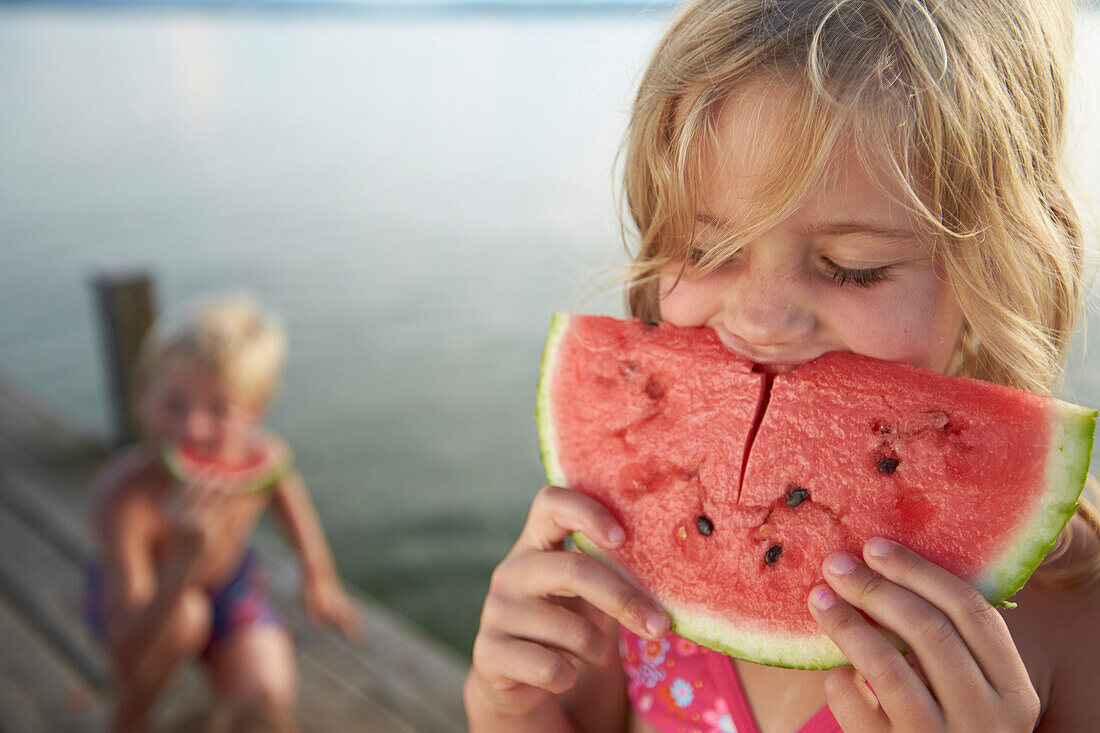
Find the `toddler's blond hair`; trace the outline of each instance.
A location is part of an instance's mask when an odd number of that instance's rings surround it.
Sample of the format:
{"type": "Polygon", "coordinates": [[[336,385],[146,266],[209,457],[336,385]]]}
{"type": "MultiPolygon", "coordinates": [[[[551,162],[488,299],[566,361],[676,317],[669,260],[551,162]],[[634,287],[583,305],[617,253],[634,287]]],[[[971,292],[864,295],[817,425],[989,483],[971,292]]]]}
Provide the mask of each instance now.
{"type": "Polygon", "coordinates": [[[159,319],[142,343],[137,370],[139,387],[158,374],[176,368],[207,370],[215,378],[223,381],[234,396],[248,403],[262,402],[270,399],[276,390],[287,349],[285,332],[280,322],[249,296],[237,295],[204,299],[179,313],[159,319]]]}

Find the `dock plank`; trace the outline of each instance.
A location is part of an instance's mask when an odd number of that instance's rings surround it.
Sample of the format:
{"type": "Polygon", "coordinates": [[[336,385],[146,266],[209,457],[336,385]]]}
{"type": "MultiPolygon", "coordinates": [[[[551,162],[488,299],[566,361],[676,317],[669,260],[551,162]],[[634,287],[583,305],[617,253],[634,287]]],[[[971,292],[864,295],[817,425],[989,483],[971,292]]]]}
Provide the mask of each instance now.
{"type": "MultiPolygon", "coordinates": [[[[13,392],[0,379],[0,593],[35,630],[93,689],[105,690],[108,681],[104,656],[80,619],[80,591],[86,564],[94,554],[86,516],[90,480],[106,454],[76,429],[50,427],[56,416],[37,412],[33,402],[13,392]],[[25,563],[23,544],[32,547],[25,563]],[[43,575],[51,576],[47,583],[34,582],[43,575]]],[[[459,655],[362,593],[353,593],[361,606],[371,637],[366,644],[352,645],[333,633],[316,629],[306,620],[298,602],[298,569],[285,546],[271,533],[262,532],[256,544],[268,565],[273,603],[288,621],[296,640],[300,681],[298,716],[305,732],[360,731],[387,733],[449,733],[466,730],[460,694],[466,663],[459,655]]],[[[157,723],[176,719],[204,702],[202,675],[194,668],[183,675],[154,714],[157,723]]],[[[7,715],[0,697],[0,720],[7,715]]]]}
{"type": "MultiPolygon", "coordinates": [[[[0,439],[0,470],[0,594],[14,598],[27,616],[35,619],[42,632],[100,687],[106,685],[107,673],[100,648],[83,627],[79,605],[83,575],[79,559],[91,556],[87,526],[66,514],[73,507],[58,503],[43,481],[32,482],[11,467],[17,462],[0,439]],[[49,526],[52,538],[63,537],[61,545],[72,549],[65,553],[34,531],[49,526]],[[35,586],[34,578],[48,578],[35,586]]],[[[370,646],[361,651],[329,633],[312,628],[291,600],[292,592],[283,582],[272,598],[295,632],[301,684],[298,714],[306,731],[376,731],[380,733],[411,733],[449,729],[446,723],[438,720],[439,711],[404,709],[400,717],[392,712],[395,700],[387,695],[395,681],[354,662],[357,654],[370,653],[370,646]]],[[[192,669],[176,682],[152,715],[155,724],[165,724],[206,703],[201,676],[192,669]]]]}
{"type": "Polygon", "coordinates": [[[67,659],[89,685],[101,690],[108,686],[108,673],[100,648],[82,619],[81,596],[84,580],[81,570],[4,508],[0,506],[0,594],[18,611],[67,659]]]}
{"type": "Polygon", "coordinates": [[[0,599],[0,647],[4,650],[0,657],[0,677],[4,682],[0,687],[0,708],[3,712],[3,726],[10,731],[55,731],[59,733],[102,731],[106,718],[106,704],[101,694],[77,675],[65,660],[58,657],[47,641],[38,634],[13,607],[0,599]]]}

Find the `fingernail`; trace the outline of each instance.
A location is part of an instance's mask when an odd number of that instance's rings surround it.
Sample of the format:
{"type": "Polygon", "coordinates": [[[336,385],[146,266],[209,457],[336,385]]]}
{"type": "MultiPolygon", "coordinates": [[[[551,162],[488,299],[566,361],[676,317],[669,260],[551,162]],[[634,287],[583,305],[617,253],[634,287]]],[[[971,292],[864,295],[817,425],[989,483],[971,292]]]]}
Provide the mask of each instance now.
{"type": "Polygon", "coordinates": [[[620,526],[613,526],[607,533],[607,537],[610,543],[614,545],[617,545],[621,543],[625,540],[625,532],[620,526]]]}
{"type": "Polygon", "coordinates": [[[846,575],[852,572],[856,566],[853,558],[846,553],[837,553],[832,555],[828,562],[828,568],[831,573],[835,575],[846,575]]]}
{"type": "Polygon", "coordinates": [[[828,586],[819,586],[811,592],[811,601],[815,607],[821,610],[826,610],[833,606],[836,600],[836,596],[828,586]]]}
{"type": "Polygon", "coordinates": [[[894,543],[883,538],[876,537],[870,540],[866,544],[865,549],[868,555],[876,557],[880,557],[884,556],[890,552],[894,543]]]}
{"type": "Polygon", "coordinates": [[[664,612],[658,611],[651,611],[647,616],[645,624],[647,631],[652,635],[657,636],[661,635],[669,630],[670,624],[669,618],[664,612]]]}

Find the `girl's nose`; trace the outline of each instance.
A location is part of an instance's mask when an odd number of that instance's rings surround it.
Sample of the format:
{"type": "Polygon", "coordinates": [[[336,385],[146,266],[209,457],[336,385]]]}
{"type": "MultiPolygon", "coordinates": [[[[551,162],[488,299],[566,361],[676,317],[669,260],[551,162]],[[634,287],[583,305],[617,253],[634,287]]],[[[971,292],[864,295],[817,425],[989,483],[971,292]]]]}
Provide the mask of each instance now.
{"type": "Polygon", "coordinates": [[[751,345],[763,349],[793,346],[806,341],[814,334],[815,320],[812,301],[807,295],[806,286],[792,269],[757,263],[746,263],[744,270],[730,286],[722,325],[729,331],[751,345]]]}

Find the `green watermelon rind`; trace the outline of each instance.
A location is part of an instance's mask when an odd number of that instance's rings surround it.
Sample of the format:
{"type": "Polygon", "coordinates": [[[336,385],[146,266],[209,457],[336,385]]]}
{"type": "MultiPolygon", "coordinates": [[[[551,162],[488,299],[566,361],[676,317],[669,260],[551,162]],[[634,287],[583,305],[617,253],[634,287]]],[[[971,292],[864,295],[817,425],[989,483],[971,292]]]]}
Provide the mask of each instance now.
{"type": "Polygon", "coordinates": [[[1098,411],[1058,400],[1053,400],[1052,413],[1051,443],[1046,463],[1046,490],[1041,497],[1042,505],[1035,510],[1033,520],[1022,525],[1003,553],[973,581],[974,586],[993,604],[1000,604],[1020,590],[1054,546],[1060,533],[1074,514],[1087,477],[1098,411]]]}
{"type": "MultiPolygon", "coordinates": [[[[730,656],[772,666],[803,669],[825,669],[848,664],[848,660],[830,638],[824,635],[794,637],[769,633],[765,630],[753,630],[728,624],[721,619],[665,602],[663,607],[670,619],[672,632],[703,646],[730,656]]],[[[605,552],[580,532],[574,532],[571,536],[578,549],[593,557],[638,587],[642,587],[621,568],[617,566],[605,552]]]]}
{"type": "Polygon", "coordinates": [[[556,436],[551,404],[551,385],[560,339],[569,331],[570,315],[566,313],[555,313],[552,317],[540,364],[540,374],[537,388],[536,415],[541,458],[549,484],[564,487],[566,479],[555,454],[556,436]]]}
{"type": "MultiPolygon", "coordinates": [[[[992,604],[1000,605],[1020,590],[1055,544],[1059,534],[1074,514],[1087,477],[1097,414],[1096,410],[1055,400],[1052,409],[1051,445],[1046,463],[1046,489],[1032,521],[1022,525],[1003,553],[973,581],[975,586],[992,604]]],[[[795,637],[730,625],[720,618],[666,602],[665,609],[670,618],[672,631],[699,644],[731,656],[780,667],[807,669],[825,669],[850,663],[837,646],[825,635],[795,637]]],[[[536,411],[541,458],[549,484],[567,487],[566,478],[556,455],[556,431],[552,414],[551,393],[559,343],[570,327],[570,314],[556,313],[552,318],[541,361],[537,392],[536,411]]],[[[601,562],[629,581],[641,587],[600,548],[580,532],[572,532],[571,537],[577,548],[601,562]]]]}
{"type": "MultiPolygon", "coordinates": [[[[232,493],[236,495],[244,495],[258,493],[274,488],[281,480],[291,473],[293,466],[292,461],[284,460],[272,467],[270,471],[234,489],[232,493]]],[[[159,452],[162,464],[174,481],[185,483],[190,480],[186,472],[177,459],[175,452],[167,445],[162,445],[159,452]]]]}

